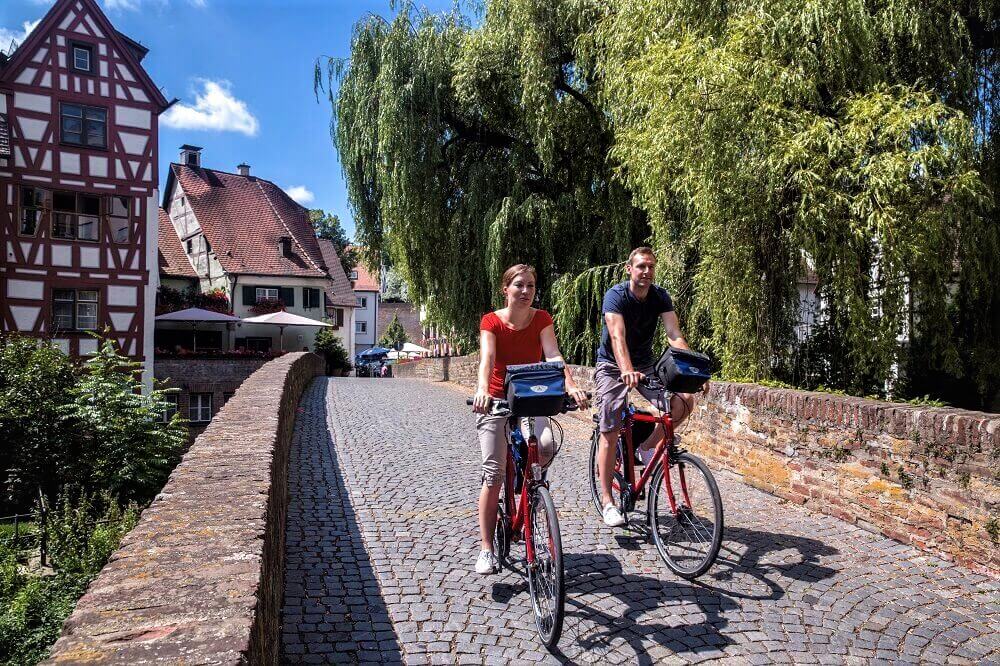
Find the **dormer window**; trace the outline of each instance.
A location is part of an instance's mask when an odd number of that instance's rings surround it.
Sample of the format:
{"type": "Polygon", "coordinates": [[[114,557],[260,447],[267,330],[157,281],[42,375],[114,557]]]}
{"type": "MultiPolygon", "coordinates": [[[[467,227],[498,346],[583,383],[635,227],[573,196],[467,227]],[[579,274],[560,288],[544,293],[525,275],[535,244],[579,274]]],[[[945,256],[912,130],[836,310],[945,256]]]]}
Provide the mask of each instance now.
{"type": "Polygon", "coordinates": [[[291,237],[287,236],[283,236],[279,238],[279,249],[283,257],[288,257],[292,256],[292,250],[291,237]]]}
{"type": "Polygon", "coordinates": [[[352,270],[350,274],[350,280],[354,281],[358,280],[358,271],[356,270],[352,270]]]}
{"type": "Polygon", "coordinates": [[[73,69],[80,72],[92,73],[93,50],[90,46],[73,42],[72,47],[72,57],[73,69]]]}

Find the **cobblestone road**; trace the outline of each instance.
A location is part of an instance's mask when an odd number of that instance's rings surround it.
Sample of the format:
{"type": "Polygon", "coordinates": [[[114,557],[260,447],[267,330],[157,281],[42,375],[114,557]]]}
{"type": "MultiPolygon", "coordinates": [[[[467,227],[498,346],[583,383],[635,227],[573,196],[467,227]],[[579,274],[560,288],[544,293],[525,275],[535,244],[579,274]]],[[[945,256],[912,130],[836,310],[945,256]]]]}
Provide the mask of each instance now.
{"type": "Polygon", "coordinates": [[[416,380],[320,379],[303,396],[291,459],[283,644],[285,663],[371,662],[398,663],[682,663],[718,659],[731,663],[1000,662],[1000,587],[996,582],[826,516],[812,513],[741,484],[735,477],[717,473],[726,507],[726,537],[718,563],[698,583],[688,583],[665,570],[653,547],[640,537],[599,525],[589,497],[585,472],[589,433],[586,423],[563,417],[567,439],[550,475],[561,523],[566,568],[567,616],[558,654],[545,653],[536,641],[525,582],[509,570],[490,578],[472,573],[478,546],[475,502],[480,470],[473,418],[460,391],[416,380]]]}

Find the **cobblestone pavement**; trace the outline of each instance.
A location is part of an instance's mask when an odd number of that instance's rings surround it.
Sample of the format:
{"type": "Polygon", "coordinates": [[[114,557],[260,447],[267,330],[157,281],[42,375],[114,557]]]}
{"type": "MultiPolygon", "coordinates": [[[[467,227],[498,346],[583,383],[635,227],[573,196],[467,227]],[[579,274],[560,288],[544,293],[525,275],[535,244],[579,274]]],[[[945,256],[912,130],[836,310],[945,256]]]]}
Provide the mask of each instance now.
{"type": "Polygon", "coordinates": [[[318,379],[303,396],[291,459],[283,641],[285,663],[363,662],[406,663],[683,663],[719,659],[729,663],[1000,662],[1000,584],[830,517],[809,512],[742,484],[735,476],[717,473],[726,508],[726,537],[718,563],[695,584],[670,574],[641,534],[608,529],[598,522],[585,479],[590,428],[579,420],[563,418],[567,439],[550,476],[561,523],[566,570],[567,616],[557,655],[546,653],[536,640],[525,581],[510,571],[486,578],[472,572],[478,548],[475,502],[479,478],[479,455],[473,417],[459,390],[418,380],[318,379]]]}

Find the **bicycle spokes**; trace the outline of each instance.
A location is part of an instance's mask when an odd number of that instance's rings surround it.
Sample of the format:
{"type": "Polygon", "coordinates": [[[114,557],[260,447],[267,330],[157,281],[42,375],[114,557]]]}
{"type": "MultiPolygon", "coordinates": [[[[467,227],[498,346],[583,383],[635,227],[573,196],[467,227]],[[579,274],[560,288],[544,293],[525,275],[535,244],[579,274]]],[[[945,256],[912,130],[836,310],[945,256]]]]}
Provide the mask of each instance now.
{"type": "Polygon", "coordinates": [[[553,647],[558,640],[562,624],[564,600],[562,550],[557,516],[548,489],[542,486],[535,489],[530,508],[530,531],[534,558],[528,564],[528,579],[537,629],[546,647],[553,647]]]}

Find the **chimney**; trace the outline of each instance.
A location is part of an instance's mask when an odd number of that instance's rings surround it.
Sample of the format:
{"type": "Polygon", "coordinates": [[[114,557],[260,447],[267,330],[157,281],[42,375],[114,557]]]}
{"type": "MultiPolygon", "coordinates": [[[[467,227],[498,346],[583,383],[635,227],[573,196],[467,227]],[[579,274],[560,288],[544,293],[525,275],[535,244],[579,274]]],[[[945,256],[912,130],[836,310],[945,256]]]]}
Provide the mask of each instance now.
{"type": "Polygon", "coordinates": [[[201,155],[202,147],[185,144],[180,147],[180,162],[184,165],[194,167],[201,167],[201,155]]]}
{"type": "Polygon", "coordinates": [[[283,257],[288,257],[292,256],[292,251],[291,242],[292,240],[290,236],[280,236],[279,239],[279,249],[283,257]]]}
{"type": "Polygon", "coordinates": [[[237,166],[238,171],[241,176],[250,176],[250,166],[244,162],[237,166]]]}

